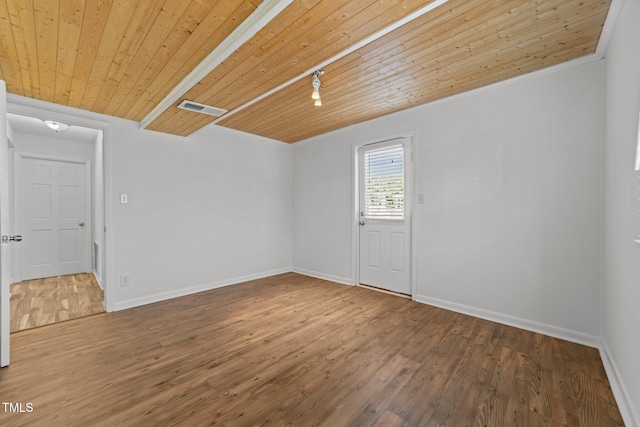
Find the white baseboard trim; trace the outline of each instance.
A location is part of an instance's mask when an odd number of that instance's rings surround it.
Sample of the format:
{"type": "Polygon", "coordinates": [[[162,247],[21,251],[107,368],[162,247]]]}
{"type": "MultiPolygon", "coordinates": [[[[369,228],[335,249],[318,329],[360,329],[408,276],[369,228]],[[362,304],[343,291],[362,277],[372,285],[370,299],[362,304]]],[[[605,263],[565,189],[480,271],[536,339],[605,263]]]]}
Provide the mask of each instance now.
{"type": "Polygon", "coordinates": [[[600,352],[601,357],[610,385],[623,419],[626,426],[631,427],[640,427],[640,417],[627,390],[622,377],[612,356],[609,348],[607,342],[603,339],[601,343],[600,352]]]}
{"type": "Polygon", "coordinates": [[[153,303],[214,289],[226,286],[242,283],[248,281],[255,280],[280,274],[291,272],[291,268],[286,268],[278,269],[244,276],[217,281],[189,287],[149,295],[117,302],[113,303],[114,311],[118,311],[153,303]]]}
{"type": "Polygon", "coordinates": [[[538,322],[488,310],[438,299],[421,295],[417,295],[415,301],[460,313],[511,326],[561,339],[595,348],[600,348],[600,341],[599,337],[580,332],[538,322]]]}
{"type": "Polygon", "coordinates": [[[318,272],[313,271],[300,268],[294,268],[290,271],[300,274],[316,278],[330,281],[352,286],[351,279],[318,272]]]}
{"type": "Polygon", "coordinates": [[[104,283],[103,285],[102,281],[99,276],[98,276],[96,271],[92,271],[92,273],[94,276],[99,286],[104,293],[104,283]]]}

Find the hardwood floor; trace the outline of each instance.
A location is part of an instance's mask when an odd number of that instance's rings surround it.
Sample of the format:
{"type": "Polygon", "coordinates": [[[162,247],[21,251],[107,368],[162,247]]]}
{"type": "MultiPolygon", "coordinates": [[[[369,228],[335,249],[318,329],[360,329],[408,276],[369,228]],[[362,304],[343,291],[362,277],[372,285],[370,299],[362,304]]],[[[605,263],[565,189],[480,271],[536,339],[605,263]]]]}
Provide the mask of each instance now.
{"type": "Polygon", "coordinates": [[[10,331],[14,332],[99,313],[104,312],[104,295],[92,273],[78,274],[23,281],[11,285],[11,299],[10,303],[11,321],[10,331]]]}
{"type": "Polygon", "coordinates": [[[240,426],[267,425],[310,426],[610,426],[623,425],[597,350],[568,342],[417,303],[407,299],[290,273],[114,313],[101,314],[12,334],[11,366],[0,370],[0,394],[3,402],[32,403],[32,413],[1,413],[0,425],[22,426],[211,425],[240,426]]]}

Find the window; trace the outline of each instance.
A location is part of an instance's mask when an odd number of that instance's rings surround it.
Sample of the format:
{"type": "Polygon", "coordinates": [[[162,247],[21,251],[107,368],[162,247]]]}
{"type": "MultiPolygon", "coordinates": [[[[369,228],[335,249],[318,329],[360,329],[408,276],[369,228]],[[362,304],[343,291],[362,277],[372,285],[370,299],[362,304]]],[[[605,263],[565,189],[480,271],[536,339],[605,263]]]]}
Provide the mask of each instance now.
{"type": "Polygon", "coordinates": [[[404,147],[401,143],[381,148],[364,148],[362,162],[362,173],[363,193],[362,210],[364,218],[375,219],[404,219],[404,202],[405,198],[404,189],[404,147]]]}

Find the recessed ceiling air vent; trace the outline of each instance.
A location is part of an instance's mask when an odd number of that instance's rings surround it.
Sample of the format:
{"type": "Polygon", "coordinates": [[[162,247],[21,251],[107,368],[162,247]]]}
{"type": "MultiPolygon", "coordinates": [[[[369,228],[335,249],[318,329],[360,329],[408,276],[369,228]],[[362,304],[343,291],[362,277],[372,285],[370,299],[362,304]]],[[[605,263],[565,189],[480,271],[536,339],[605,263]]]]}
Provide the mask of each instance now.
{"type": "Polygon", "coordinates": [[[213,116],[218,117],[222,115],[228,111],[226,110],[206,105],[191,101],[185,100],[178,105],[178,109],[179,108],[190,111],[209,115],[213,116]]]}

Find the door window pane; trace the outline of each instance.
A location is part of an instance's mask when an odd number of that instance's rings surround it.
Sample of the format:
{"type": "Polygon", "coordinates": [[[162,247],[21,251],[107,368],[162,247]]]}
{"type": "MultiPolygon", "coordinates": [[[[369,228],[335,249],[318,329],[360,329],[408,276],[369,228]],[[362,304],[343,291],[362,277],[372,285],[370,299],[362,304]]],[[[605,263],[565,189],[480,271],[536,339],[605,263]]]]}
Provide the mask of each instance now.
{"type": "Polygon", "coordinates": [[[363,207],[364,217],[374,219],[404,219],[404,146],[400,144],[377,149],[364,150],[362,166],[364,194],[363,207]]]}

